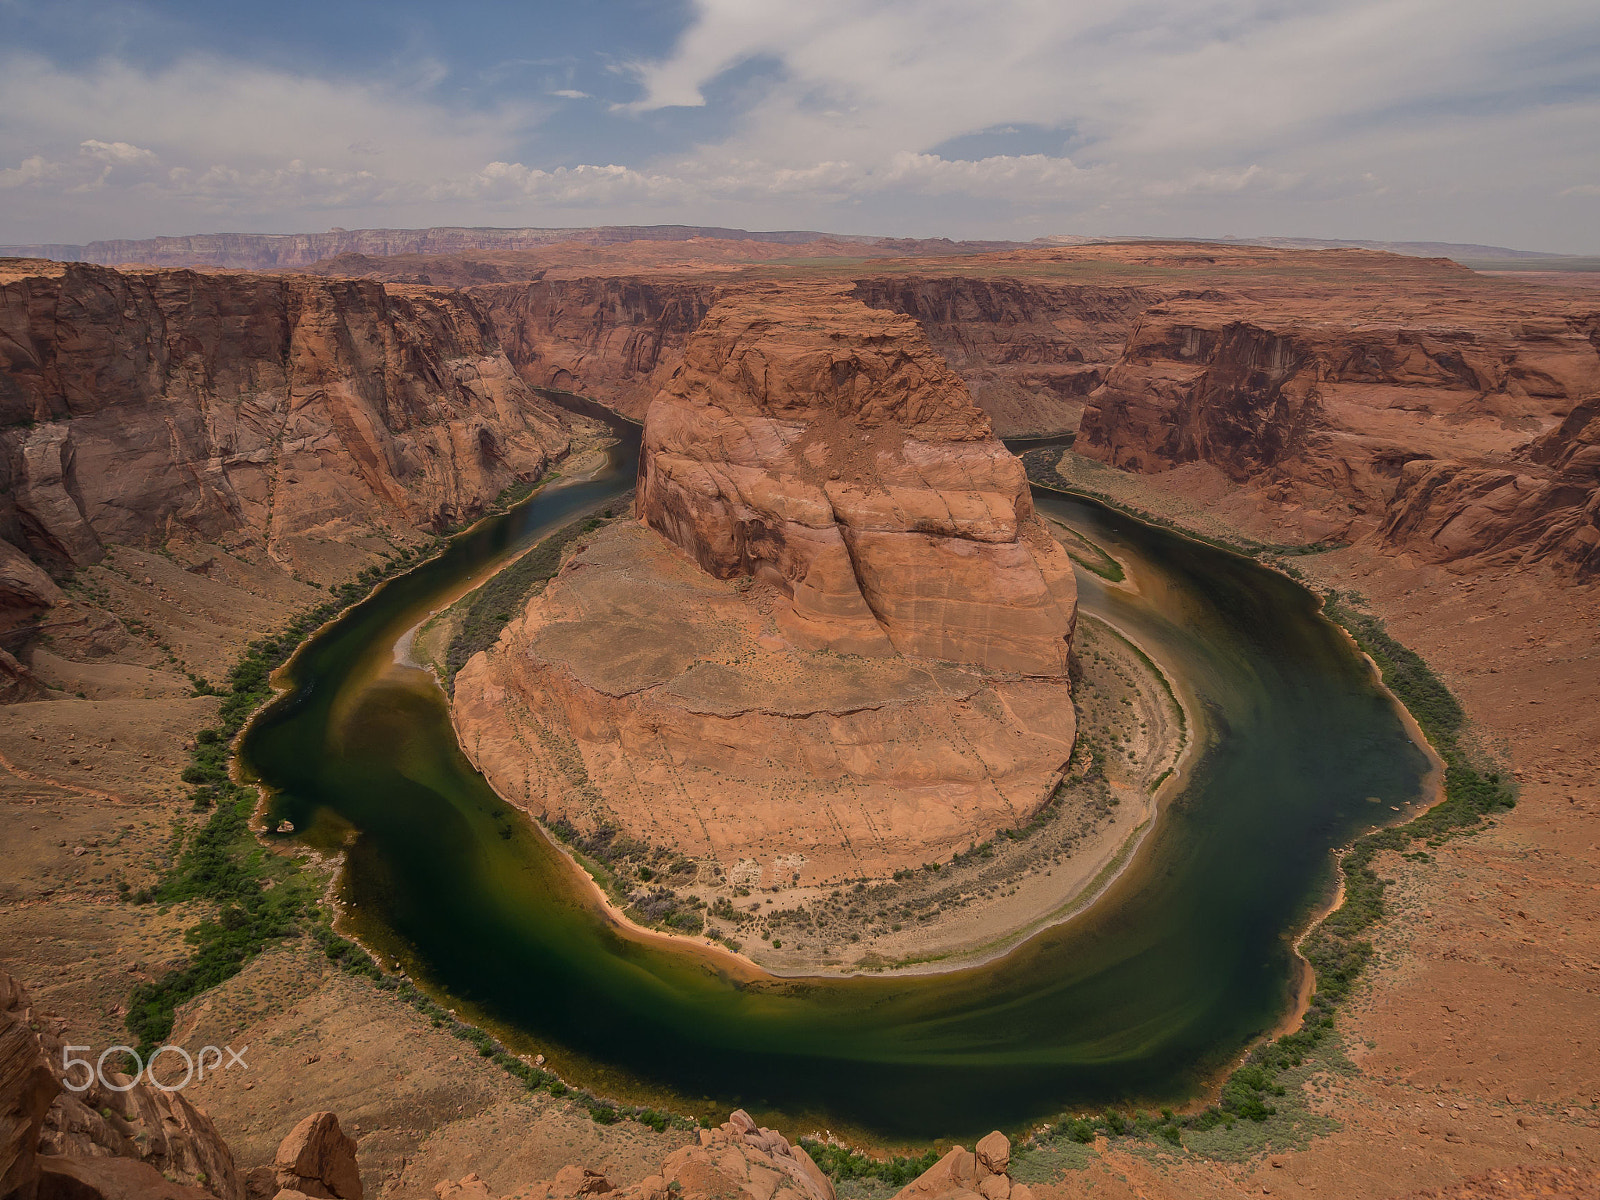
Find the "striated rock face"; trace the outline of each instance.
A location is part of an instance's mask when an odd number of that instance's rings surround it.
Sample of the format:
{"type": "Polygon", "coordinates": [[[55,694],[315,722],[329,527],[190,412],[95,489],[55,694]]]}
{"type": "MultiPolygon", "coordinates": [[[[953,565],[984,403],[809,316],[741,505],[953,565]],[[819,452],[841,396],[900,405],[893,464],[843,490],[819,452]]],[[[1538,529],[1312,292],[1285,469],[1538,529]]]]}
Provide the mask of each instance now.
{"type": "Polygon", "coordinates": [[[1072,752],[1076,723],[1066,671],[1077,600],[1069,559],[1034,516],[1021,465],[990,435],[988,422],[909,318],[867,308],[835,293],[754,293],[720,301],[690,339],[684,364],[649,409],[634,522],[586,537],[556,578],[456,680],[453,711],[463,747],[504,796],[527,809],[703,855],[744,881],[775,886],[878,874],[929,861],[1027,818],[1047,800],[1072,752]]]}
{"type": "MultiPolygon", "coordinates": [[[[135,1082],[107,1066],[86,1090],[84,1068],[64,1071],[62,1023],[33,1009],[26,993],[12,977],[0,971],[0,1183],[9,1197],[13,1188],[36,1189],[40,1196],[179,1198],[212,1197],[216,1200],[243,1200],[244,1189],[231,1152],[207,1116],[184,1099],[181,1090],[168,1091],[144,1081],[135,1082]]],[[[173,1065],[173,1074],[181,1078],[181,1067],[173,1065]]]]}
{"type": "Polygon", "coordinates": [[[1580,581],[1600,577],[1600,399],[1576,406],[1561,425],[1532,444],[1525,461],[1503,466],[1417,458],[1404,463],[1381,533],[1392,545],[1421,545],[1442,559],[1483,558],[1523,562],[1546,562],[1580,581]]]}
{"type": "Polygon", "coordinates": [[[61,1088],[45,1059],[43,1047],[30,1027],[31,1012],[26,995],[13,977],[0,971],[0,1196],[19,1195],[29,1200],[37,1185],[37,1150],[44,1117],[61,1088]]]}
{"type": "Polygon", "coordinates": [[[714,302],[716,284],[696,281],[660,281],[624,277],[563,279],[469,288],[469,294],[486,316],[519,376],[532,386],[577,392],[594,398],[635,419],[641,419],[653,396],[678,366],[685,342],[714,302]]]}
{"type": "Polygon", "coordinates": [[[1062,675],[1077,602],[1069,560],[1034,518],[1023,467],[993,438],[988,418],[969,400],[964,384],[929,346],[915,321],[836,296],[769,293],[729,297],[712,310],[689,342],[683,366],[652,404],[647,418],[637,505],[640,516],[718,578],[751,575],[784,593],[779,625],[796,644],[865,655],[906,654],[1046,677],[1062,675]]]}
{"type": "Polygon", "coordinates": [[[452,710],[462,747],[505,798],[534,814],[565,818],[586,829],[609,825],[654,845],[672,845],[717,864],[745,884],[770,886],[878,874],[938,858],[1024,820],[1047,799],[1072,751],[1076,720],[1066,680],[1002,675],[930,660],[836,654],[794,646],[775,617],[787,599],[771,585],[740,588],[713,578],[656,533],[633,521],[594,534],[488,652],[474,656],[456,677],[452,710]]]}
{"type": "Polygon", "coordinates": [[[859,279],[853,294],[870,306],[906,314],[921,322],[932,344],[967,383],[974,401],[988,414],[998,435],[1008,437],[1075,430],[1087,395],[1102,382],[1140,313],[1160,297],[1149,288],[1058,283],[1003,277],[894,275],[859,279]]]}
{"type": "Polygon", "coordinates": [[[1594,577],[1600,548],[1600,453],[1594,408],[1600,395],[1600,314],[1577,311],[1557,293],[1530,292],[1524,304],[1465,295],[1410,298],[1419,312],[1352,311],[1349,298],[1315,315],[1223,298],[1168,302],[1146,312],[1087,410],[1075,450],[1120,467],[1149,473],[1201,461],[1310,515],[1300,523],[1308,536],[1353,539],[1369,536],[1439,561],[1549,563],[1573,578],[1594,577]]]}
{"type": "MultiPolygon", "coordinates": [[[[0,267],[0,535],[38,562],[60,568],[96,561],[105,542],[149,543],[175,534],[260,541],[284,549],[295,538],[343,537],[390,527],[444,524],[474,514],[514,481],[536,477],[568,445],[561,418],[518,379],[481,312],[457,293],[348,281],[153,271],[121,272],[83,265],[13,262],[0,267]]],[[[26,609],[40,587],[0,562],[0,587],[14,594],[12,609],[26,609]]]]}

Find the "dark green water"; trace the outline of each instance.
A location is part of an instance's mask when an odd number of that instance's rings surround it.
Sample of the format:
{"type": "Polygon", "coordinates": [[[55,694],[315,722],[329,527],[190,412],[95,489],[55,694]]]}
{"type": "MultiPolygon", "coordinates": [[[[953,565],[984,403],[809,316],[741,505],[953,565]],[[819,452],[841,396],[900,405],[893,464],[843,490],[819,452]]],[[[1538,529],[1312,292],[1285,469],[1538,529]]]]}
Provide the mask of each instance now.
{"type": "Polygon", "coordinates": [[[1093,504],[1041,493],[1038,505],[1122,558],[1138,591],[1079,573],[1083,610],[1109,620],[1144,643],[1202,715],[1208,744],[1128,871],[1090,911],[982,967],[927,977],[737,981],[706,953],[627,935],[610,927],[584,898],[567,863],[472,771],[455,744],[442,698],[425,675],[393,664],[393,642],[470,575],[632,479],[636,439],[619,448],[612,472],[598,481],[550,490],[459,539],[444,556],[391,583],[317,636],[288,667],[291,690],[255,722],[242,745],[246,766],[277,791],[274,810],[317,838],[349,836],[345,893],[362,936],[502,1033],[519,1031],[571,1079],[613,1094],[664,1099],[707,1113],[738,1102],[796,1132],[822,1126],[870,1131],[887,1139],[925,1139],[1020,1126],[1071,1107],[1190,1098],[1289,1008],[1295,971],[1289,942],[1330,888],[1333,848],[1418,797],[1428,764],[1339,631],[1320,617],[1309,593],[1244,559],[1152,528],[1093,504]]]}

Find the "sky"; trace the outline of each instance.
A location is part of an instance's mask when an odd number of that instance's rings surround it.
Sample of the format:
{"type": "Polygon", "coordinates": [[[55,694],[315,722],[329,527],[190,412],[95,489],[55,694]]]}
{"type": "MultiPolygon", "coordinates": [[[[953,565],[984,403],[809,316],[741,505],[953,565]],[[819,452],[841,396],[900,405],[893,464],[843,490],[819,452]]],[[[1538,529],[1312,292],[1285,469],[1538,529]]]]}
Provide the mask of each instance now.
{"type": "Polygon", "coordinates": [[[281,0],[248,6],[204,0],[0,0],[0,243],[47,243],[218,231],[287,232],[438,225],[552,226],[665,223],[925,237],[1028,239],[1049,234],[1310,237],[1471,242],[1568,253],[1600,254],[1600,4],[1587,0],[571,0],[549,3],[281,0]]]}

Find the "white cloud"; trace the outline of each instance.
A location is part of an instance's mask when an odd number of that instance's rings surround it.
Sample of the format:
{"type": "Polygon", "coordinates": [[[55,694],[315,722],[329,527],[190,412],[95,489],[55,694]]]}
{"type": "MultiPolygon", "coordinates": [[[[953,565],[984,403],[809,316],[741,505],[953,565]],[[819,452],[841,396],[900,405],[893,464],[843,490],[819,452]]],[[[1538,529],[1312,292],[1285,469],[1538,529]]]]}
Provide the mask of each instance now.
{"type": "Polygon", "coordinates": [[[1600,160],[1600,96],[1591,51],[1600,33],[1590,0],[1304,0],[809,0],[696,0],[688,27],[661,58],[628,66],[641,98],[619,108],[662,129],[710,129],[692,149],[642,153],[637,129],[612,144],[602,134],[627,117],[564,101],[593,98],[571,86],[485,111],[453,107],[440,62],[403,65],[383,81],[321,78],[198,56],[149,72],[114,59],[71,70],[27,54],[0,55],[0,186],[7,194],[0,239],[58,240],[223,228],[311,229],[326,225],[460,223],[572,224],[657,220],[961,236],[1027,236],[1048,232],[1290,233],[1496,242],[1600,251],[1593,163],[1600,160]],[[1047,130],[1059,153],[935,153],[955,139],[1012,130],[1047,130]],[[539,139],[541,121],[595,122],[595,138],[539,139]],[[594,146],[566,166],[536,159],[530,146],[594,146]]]}
{"type": "MultiPolygon", "coordinates": [[[[702,154],[739,161],[756,151],[794,170],[821,161],[849,161],[874,178],[903,174],[909,195],[985,193],[1014,212],[1064,199],[1060,212],[1104,226],[1110,204],[1126,230],[1147,223],[1221,231],[1241,219],[1304,232],[1344,230],[1346,235],[1535,239],[1556,219],[1543,202],[1600,155],[1600,125],[1591,50],[1600,34],[1591,0],[1537,0],[1512,7],[1487,0],[1312,0],[1292,6],[1261,0],[887,0],[867,6],[855,0],[697,0],[695,21],[668,57],[636,66],[643,112],[703,105],[730,70],[757,71],[764,84],[730,136],[702,154]],[[956,137],[1018,125],[1071,131],[1071,159],[1040,166],[930,163],[916,167],[930,149],[956,137]],[[1453,184],[1456,204],[1443,212],[1431,200],[1453,184]],[[1246,211],[1223,206],[1238,196],[1251,198],[1246,211]]],[[[1569,215],[1565,236],[1595,242],[1569,215]]]]}
{"type": "Polygon", "coordinates": [[[111,166],[153,165],[159,161],[157,155],[150,151],[123,141],[107,142],[96,139],[87,139],[80,143],[80,150],[87,155],[111,166]]]}
{"type": "Polygon", "coordinates": [[[16,168],[0,168],[0,188],[15,188],[48,183],[60,178],[64,169],[63,164],[49,161],[39,155],[32,155],[22,161],[16,168]]]}
{"type": "Polygon", "coordinates": [[[3,241],[29,231],[39,240],[82,239],[219,228],[305,228],[312,214],[333,210],[378,215],[388,206],[425,208],[440,179],[464,179],[498,156],[546,110],[525,103],[487,112],[455,112],[432,96],[437,70],[414,72],[407,86],[324,80],[213,58],[186,58],[161,71],[142,71],[114,59],[71,70],[34,56],[12,54],[0,60],[0,184],[38,197],[31,202],[8,202],[8,222],[26,226],[0,231],[3,241]]]}

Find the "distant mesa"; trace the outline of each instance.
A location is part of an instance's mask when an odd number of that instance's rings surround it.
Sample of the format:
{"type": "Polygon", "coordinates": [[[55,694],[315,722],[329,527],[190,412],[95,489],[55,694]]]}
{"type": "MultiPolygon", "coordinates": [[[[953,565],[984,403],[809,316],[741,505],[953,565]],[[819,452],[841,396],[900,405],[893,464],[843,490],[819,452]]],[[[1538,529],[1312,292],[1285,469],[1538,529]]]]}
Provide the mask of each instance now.
{"type": "Polygon", "coordinates": [[[220,233],[98,240],[83,244],[59,243],[0,245],[0,257],[39,258],[109,265],[136,264],[157,266],[271,270],[306,268],[341,256],[393,257],[414,256],[444,257],[466,253],[531,251],[559,244],[605,247],[637,242],[682,242],[704,239],[800,246],[825,241],[865,255],[944,257],[1040,246],[1072,246],[1126,242],[1191,242],[1293,249],[1363,248],[1409,256],[1450,258],[1464,262],[1504,263],[1509,266],[1558,264],[1570,256],[1476,244],[1279,237],[1174,238],[1165,236],[1055,234],[1024,241],[849,235],[809,230],[749,231],[735,228],[680,225],[577,227],[433,227],[418,229],[347,229],[335,226],[325,232],[284,234],[220,233]]]}

